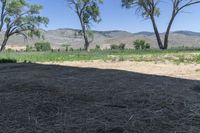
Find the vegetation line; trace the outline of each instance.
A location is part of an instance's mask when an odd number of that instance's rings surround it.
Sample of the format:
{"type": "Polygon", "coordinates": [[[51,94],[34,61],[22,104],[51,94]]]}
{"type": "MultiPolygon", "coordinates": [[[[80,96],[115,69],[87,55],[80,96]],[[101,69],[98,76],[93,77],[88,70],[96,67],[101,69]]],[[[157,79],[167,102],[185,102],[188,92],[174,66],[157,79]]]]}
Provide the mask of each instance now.
{"type": "Polygon", "coordinates": [[[154,49],[144,50],[140,50],[126,49],[124,50],[91,50],[90,52],[74,50],[75,51],[61,52],[49,52],[51,51],[45,52],[4,52],[0,53],[0,60],[5,60],[1,62],[5,62],[7,60],[16,60],[16,62],[53,62],[74,61],[82,61],[99,60],[108,61],[106,60],[115,61],[137,61],[158,62],[173,62],[178,64],[181,63],[200,63],[200,50],[198,49],[186,49],[188,50],[182,49],[171,49],[163,51],[158,50],[154,49]]]}

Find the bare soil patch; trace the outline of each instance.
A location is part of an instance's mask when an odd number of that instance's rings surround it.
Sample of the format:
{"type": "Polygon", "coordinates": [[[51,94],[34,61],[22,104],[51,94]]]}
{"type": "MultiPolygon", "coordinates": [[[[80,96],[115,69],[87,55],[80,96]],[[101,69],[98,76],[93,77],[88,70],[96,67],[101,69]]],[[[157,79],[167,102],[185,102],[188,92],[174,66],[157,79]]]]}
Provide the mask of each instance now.
{"type": "Polygon", "coordinates": [[[132,72],[136,72],[140,73],[157,75],[174,77],[179,78],[187,79],[200,80],[200,64],[176,64],[169,62],[164,63],[162,62],[158,63],[152,62],[138,62],[128,61],[116,62],[106,61],[108,62],[100,61],[72,61],[74,62],[50,63],[43,63],[46,64],[54,64],[66,66],[70,66],[88,68],[92,68],[107,69],[124,70],[132,72]]]}
{"type": "Polygon", "coordinates": [[[163,64],[150,64],[130,62],[109,63],[89,62],[65,62],[60,65],[36,64],[29,64],[23,63],[15,64],[0,64],[0,131],[4,133],[11,133],[15,132],[22,133],[172,133],[179,132],[196,133],[200,132],[200,83],[197,70],[198,65],[184,66],[180,65],[176,67],[172,64],[165,68],[163,64]]]}

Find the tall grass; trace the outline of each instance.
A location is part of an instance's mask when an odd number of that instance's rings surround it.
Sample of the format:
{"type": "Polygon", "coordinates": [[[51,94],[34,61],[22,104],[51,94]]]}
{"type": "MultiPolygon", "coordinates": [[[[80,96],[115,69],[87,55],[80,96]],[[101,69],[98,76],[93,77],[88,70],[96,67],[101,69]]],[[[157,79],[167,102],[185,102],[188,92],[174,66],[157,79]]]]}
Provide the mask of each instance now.
{"type": "Polygon", "coordinates": [[[0,59],[12,59],[17,61],[18,62],[30,61],[31,62],[52,62],[73,61],[79,61],[86,60],[84,61],[95,60],[115,60],[122,61],[126,60],[135,61],[166,61],[166,60],[178,62],[193,62],[200,63],[200,49],[180,49],[176,48],[178,49],[174,49],[164,50],[165,51],[155,49],[147,50],[134,50],[130,49],[122,50],[91,50],[90,52],[82,51],[77,51],[79,50],[68,52],[4,52],[0,53],[0,59]]]}

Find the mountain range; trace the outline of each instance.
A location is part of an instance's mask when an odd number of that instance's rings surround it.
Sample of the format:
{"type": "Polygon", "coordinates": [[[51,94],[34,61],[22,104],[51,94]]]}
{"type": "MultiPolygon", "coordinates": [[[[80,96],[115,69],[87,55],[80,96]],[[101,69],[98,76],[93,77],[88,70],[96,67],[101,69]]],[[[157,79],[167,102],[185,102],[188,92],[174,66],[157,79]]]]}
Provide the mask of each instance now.
{"type": "MultiPolygon", "coordinates": [[[[136,39],[140,39],[144,40],[150,44],[152,48],[157,48],[158,46],[157,45],[156,38],[153,32],[149,32],[143,31],[145,32],[132,33],[124,31],[116,30],[112,30],[114,31],[93,31],[93,41],[90,46],[90,48],[95,48],[96,45],[100,45],[101,48],[109,48],[111,44],[115,44],[117,45],[121,43],[125,43],[127,48],[133,48],[133,43],[136,39]]],[[[80,30],[76,29],[64,28],[62,29],[50,30],[44,31],[46,30],[42,30],[44,37],[44,41],[46,41],[50,42],[53,48],[62,48],[64,43],[70,45],[70,47],[75,48],[79,48],[83,47],[84,41],[82,37],[79,33],[80,30]]],[[[169,47],[182,47],[180,46],[189,47],[200,47],[200,33],[196,32],[188,31],[175,31],[170,33],[169,42],[169,47]]],[[[26,45],[32,45],[36,42],[41,41],[41,39],[35,38],[24,40],[23,37],[19,36],[14,36],[10,38],[10,39],[7,46],[10,48],[20,49],[25,48],[26,45]]],[[[1,33],[0,36],[0,41],[2,41],[3,37],[3,33],[1,33]]],[[[165,33],[161,33],[161,36],[163,40],[164,34],[165,33]]]]}

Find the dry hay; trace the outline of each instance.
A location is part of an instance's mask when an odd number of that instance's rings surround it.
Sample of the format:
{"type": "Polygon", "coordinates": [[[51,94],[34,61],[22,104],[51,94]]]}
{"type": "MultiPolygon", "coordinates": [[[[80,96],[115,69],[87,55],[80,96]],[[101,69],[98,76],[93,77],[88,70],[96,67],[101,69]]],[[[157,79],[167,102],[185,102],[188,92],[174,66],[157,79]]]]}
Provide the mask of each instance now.
{"type": "Polygon", "coordinates": [[[30,64],[0,64],[0,131],[4,133],[55,133],[143,133],[171,133],[180,132],[195,133],[200,132],[200,82],[197,80],[188,80],[161,76],[149,75],[131,72],[119,70],[104,70],[88,68],[80,68],[61,66],[30,64]]]}

